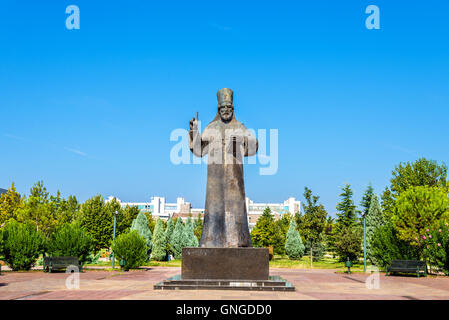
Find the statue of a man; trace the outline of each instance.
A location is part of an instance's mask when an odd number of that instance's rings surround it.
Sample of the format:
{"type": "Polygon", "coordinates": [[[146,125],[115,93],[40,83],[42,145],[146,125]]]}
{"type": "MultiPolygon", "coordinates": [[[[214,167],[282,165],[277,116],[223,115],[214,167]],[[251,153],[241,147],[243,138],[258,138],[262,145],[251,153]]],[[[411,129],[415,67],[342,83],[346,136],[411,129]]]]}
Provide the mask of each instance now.
{"type": "Polygon", "coordinates": [[[258,147],[257,139],[241,122],[237,121],[234,114],[233,93],[231,89],[223,88],[217,92],[218,107],[216,117],[205,129],[203,133],[199,135],[197,119],[190,120],[189,144],[190,150],[198,157],[208,156],[208,172],[206,198],[203,229],[200,243],[200,247],[252,247],[248,226],[243,173],[243,157],[255,155],[258,147]]]}

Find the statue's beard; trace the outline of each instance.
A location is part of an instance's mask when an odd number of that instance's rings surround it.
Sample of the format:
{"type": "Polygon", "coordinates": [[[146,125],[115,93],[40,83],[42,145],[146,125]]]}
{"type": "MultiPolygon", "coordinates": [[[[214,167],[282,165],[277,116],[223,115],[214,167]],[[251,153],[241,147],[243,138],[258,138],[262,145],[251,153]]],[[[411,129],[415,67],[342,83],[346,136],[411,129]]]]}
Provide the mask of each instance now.
{"type": "Polygon", "coordinates": [[[220,114],[221,118],[224,122],[228,122],[232,120],[233,114],[234,113],[230,112],[228,113],[220,114]]]}

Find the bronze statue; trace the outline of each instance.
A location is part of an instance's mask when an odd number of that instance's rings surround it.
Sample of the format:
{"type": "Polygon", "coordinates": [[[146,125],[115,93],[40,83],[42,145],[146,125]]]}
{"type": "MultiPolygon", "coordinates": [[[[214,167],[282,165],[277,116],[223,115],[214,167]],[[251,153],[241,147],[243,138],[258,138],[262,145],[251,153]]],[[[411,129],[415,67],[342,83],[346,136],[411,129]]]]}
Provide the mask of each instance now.
{"type": "Polygon", "coordinates": [[[217,98],[218,104],[216,117],[212,120],[201,135],[198,131],[198,116],[190,121],[189,142],[190,149],[196,156],[201,157],[208,155],[208,172],[206,198],[203,229],[199,247],[219,247],[223,248],[242,247],[252,247],[248,226],[243,173],[243,157],[255,155],[258,148],[258,143],[256,137],[240,122],[235,119],[233,100],[233,90],[226,88],[217,91],[217,98]]]}

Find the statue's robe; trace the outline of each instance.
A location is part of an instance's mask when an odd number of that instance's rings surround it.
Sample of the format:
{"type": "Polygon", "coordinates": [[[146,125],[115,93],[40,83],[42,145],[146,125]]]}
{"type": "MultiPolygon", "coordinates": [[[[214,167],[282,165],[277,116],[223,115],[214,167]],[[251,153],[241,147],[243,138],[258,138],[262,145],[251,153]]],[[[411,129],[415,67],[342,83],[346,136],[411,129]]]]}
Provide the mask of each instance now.
{"type": "Polygon", "coordinates": [[[190,148],[197,157],[208,155],[208,172],[206,198],[203,229],[200,243],[200,247],[251,247],[251,240],[249,232],[245,196],[243,166],[243,157],[255,155],[258,147],[256,138],[243,124],[236,120],[234,116],[230,122],[225,122],[217,115],[200,136],[198,132],[192,131],[190,135],[190,148]],[[232,136],[236,137],[236,141],[232,142],[232,136]]]}

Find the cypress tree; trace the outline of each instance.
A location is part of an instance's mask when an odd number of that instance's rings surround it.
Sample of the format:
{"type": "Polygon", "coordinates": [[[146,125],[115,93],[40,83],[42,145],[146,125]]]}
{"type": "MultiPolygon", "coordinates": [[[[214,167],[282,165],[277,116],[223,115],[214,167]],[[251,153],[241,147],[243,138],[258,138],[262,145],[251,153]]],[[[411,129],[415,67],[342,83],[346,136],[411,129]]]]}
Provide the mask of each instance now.
{"type": "Polygon", "coordinates": [[[374,263],[373,258],[372,259],[373,253],[372,244],[374,235],[377,229],[385,224],[381,208],[376,194],[372,194],[371,203],[368,212],[366,216],[366,237],[367,257],[370,261],[374,263]]]}
{"type": "Polygon", "coordinates": [[[191,217],[188,217],[186,223],[184,230],[187,244],[186,246],[191,247],[198,247],[199,243],[194,233],[194,225],[192,220],[191,217]]]}
{"type": "Polygon", "coordinates": [[[182,219],[178,218],[174,229],[171,241],[171,245],[175,259],[181,259],[182,255],[182,248],[186,246],[186,240],[183,223],[182,224],[182,219]]]}
{"type": "Polygon", "coordinates": [[[151,257],[155,260],[160,261],[164,260],[166,256],[166,240],[165,233],[162,221],[159,217],[154,228],[153,243],[153,248],[151,257]]]}
{"type": "Polygon", "coordinates": [[[145,238],[147,246],[148,246],[148,250],[152,250],[152,241],[151,243],[152,238],[152,234],[148,224],[148,220],[145,214],[143,213],[139,213],[135,219],[133,221],[131,225],[131,230],[137,230],[139,234],[145,238]]]}
{"type": "Polygon", "coordinates": [[[289,229],[287,233],[286,241],[285,246],[285,250],[289,258],[292,259],[298,260],[299,259],[303,256],[305,248],[303,244],[299,233],[296,229],[296,224],[294,220],[293,219],[290,223],[289,229]]]}
{"type": "Polygon", "coordinates": [[[173,255],[173,251],[171,245],[173,233],[175,226],[172,217],[168,217],[170,218],[167,221],[167,226],[165,231],[166,243],[166,249],[167,253],[173,255]]]}

